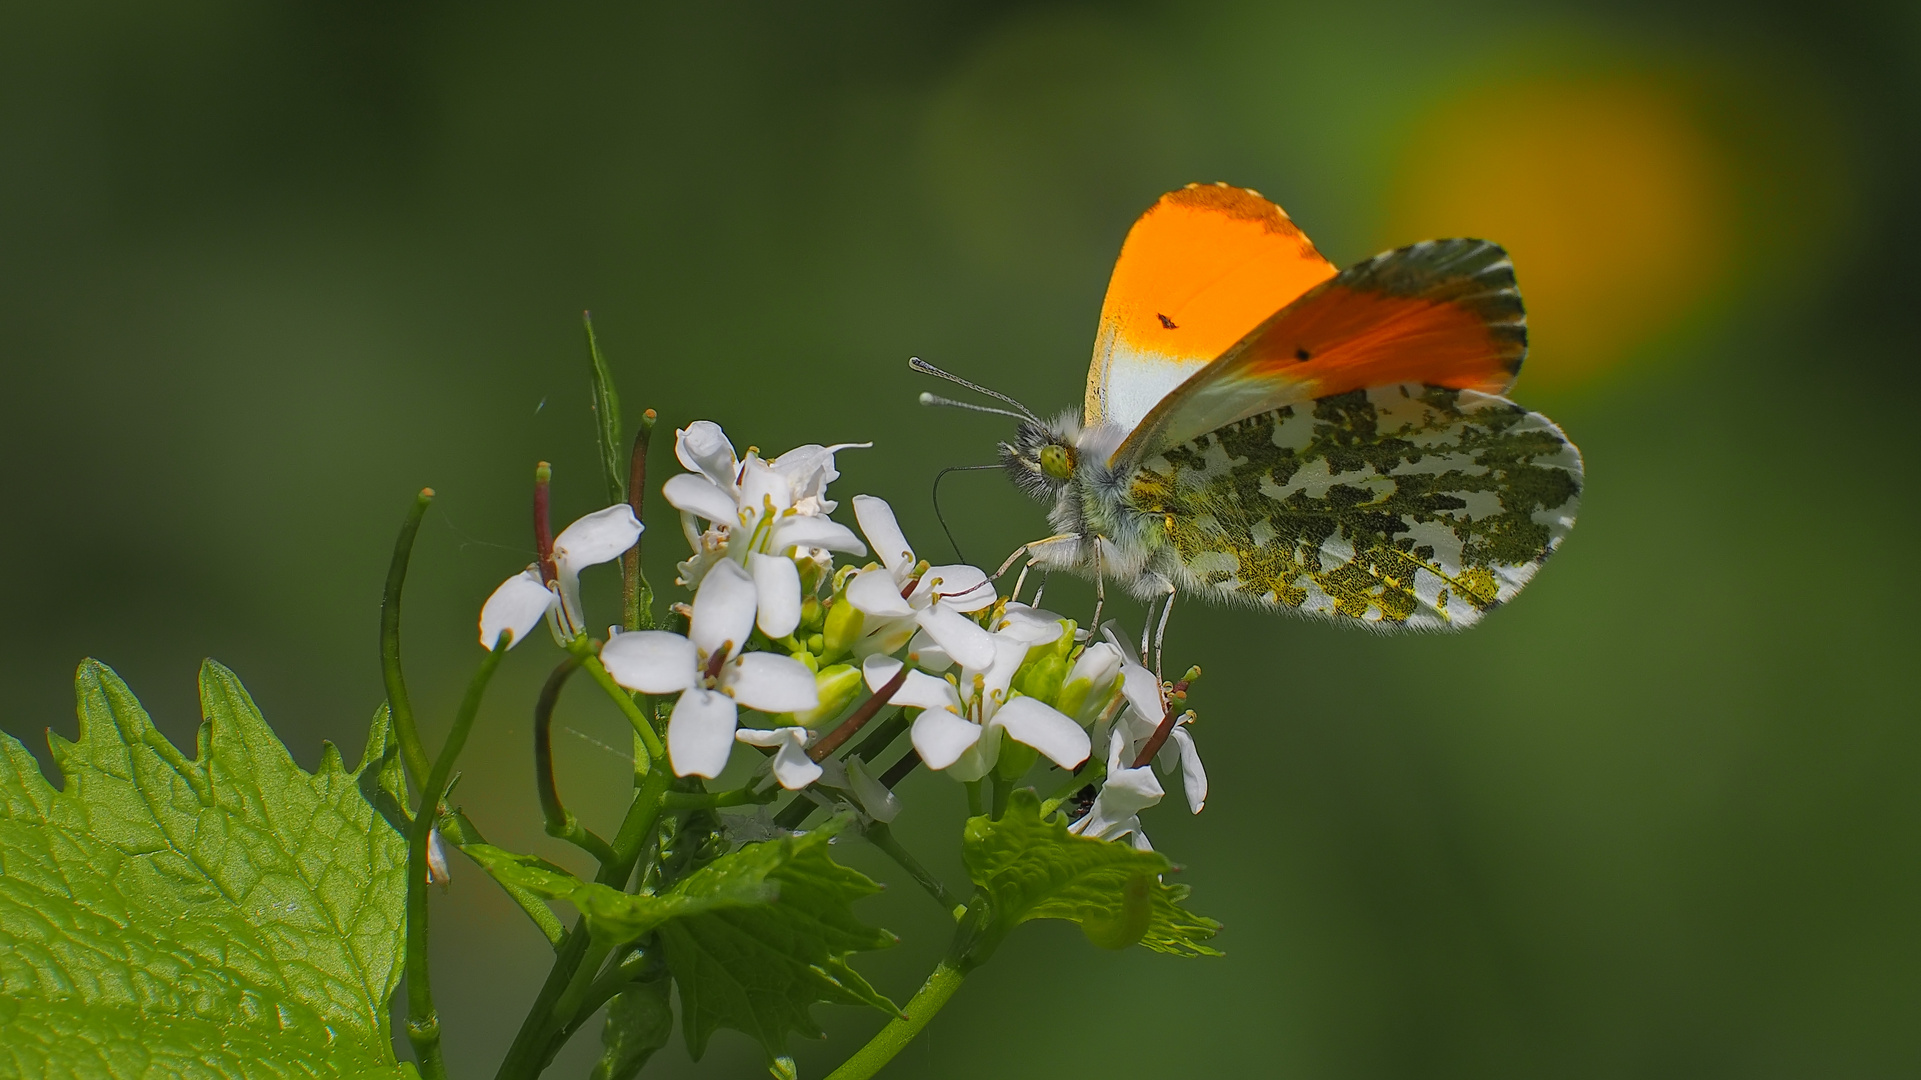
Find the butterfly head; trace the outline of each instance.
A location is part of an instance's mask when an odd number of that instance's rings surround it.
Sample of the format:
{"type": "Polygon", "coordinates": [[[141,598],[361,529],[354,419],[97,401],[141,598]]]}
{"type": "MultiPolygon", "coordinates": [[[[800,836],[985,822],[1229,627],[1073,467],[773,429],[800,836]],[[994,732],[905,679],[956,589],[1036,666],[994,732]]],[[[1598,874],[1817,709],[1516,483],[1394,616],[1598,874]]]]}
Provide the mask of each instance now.
{"type": "Polygon", "coordinates": [[[1080,464],[1080,424],[1070,411],[1050,421],[1025,420],[1021,423],[1013,440],[999,444],[999,455],[1002,465],[1016,485],[1037,498],[1052,499],[1074,475],[1080,464]]]}

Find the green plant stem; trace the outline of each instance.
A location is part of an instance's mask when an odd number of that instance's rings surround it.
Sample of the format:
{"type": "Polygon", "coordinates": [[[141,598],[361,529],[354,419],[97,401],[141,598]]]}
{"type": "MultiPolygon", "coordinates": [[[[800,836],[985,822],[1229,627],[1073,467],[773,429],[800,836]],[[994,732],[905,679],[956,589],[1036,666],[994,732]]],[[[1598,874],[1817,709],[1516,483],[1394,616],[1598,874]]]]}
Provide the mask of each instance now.
{"type": "Polygon", "coordinates": [[[663,798],[663,807],[672,810],[706,809],[747,805],[763,805],[772,802],[782,792],[778,786],[757,792],[751,785],[721,793],[669,792],[663,798]]]}
{"type": "Polygon", "coordinates": [[[983,807],[981,785],[979,780],[964,782],[969,816],[976,817],[983,815],[983,807]]]}
{"type": "Polygon", "coordinates": [[[888,824],[876,821],[868,826],[865,832],[866,838],[901,867],[946,910],[956,914],[965,909],[966,902],[943,883],[901,845],[893,835],[888,824]]]}
{"type": "Polygon", "coordinates": [[[1013,784],[996,773],[991,773],[988,779],[990,795],[989,805],[992,818],[997,821],[1003,816],[1013,784]]]}
{"type": "MultiPolygon", "coordinates": [[[[583,919],[578,919],[558,949],[554,965],[496,1074],[497,1080],[534,1080],[558,1051],[557,1039],[570,1030],[575,1017],[559,1017],[556,1008],[583,968],[593,974],[605,959],[608,950],[594,946],[583,919]]],[[[612,845],[616,861],[603,867],[595,880],[610,887],[624,889],[660,815],[662,800],[673,778],[662,759],[657,759],[640,786],[612,845]]],[[[585,981],[591,986],[592,974],[585,981]]]]}
{"type": "Polygon", "coordinates": [[[537,698],[533,719],[534,753],[537,792],[542,809],[545,830],[548,834],[581,848],[603,865],[614,860],[613,851],[606,841],[583,826],[572,812],[565,808],[558,794],[551,742],[552,716],[566,681],[580,666],[579,659],[569,656],[552,671],[537,698]]]}
{"type": "MultiPolygon", "coordinates": [[[[590,639],[582,637],[569,646],[584,668],[609,697],[619,706],[639,737],[650,760],[646,768],[665,767],[666,751],[651,721],[629,693],[615,682],[595,653],[590,639]]],[[[643,765],[636,763],[637,770],[643,765]]]]}
{"type": "Polygon", "coordinates": [[[923,986],[905,1006],[902,1017],[892,1020],[864,1046],[828,1076],[825,1080],[867,1080],[900,1053],[954,994],[966,976],[961,971],[944,962],[937,966],[923,986]]]}
{"type": "Polygon", "coordinates": [[[412,550],[422,518],[435,495],[431,488],[418,492],[396,540],[384,589],[381,611],[380,645],[383,679],[394,729],[401,747],[403,766],[416,787],[423,783],[429,771],[430,764],[421,741],[405,685],[400,656],[400,627],[401,597],[412,550]]]}
{"type": "Polygon", "coordinates": [[[428,842],[451,771],[465,744],[487,686],[505,654],[512,635],[504,630],[472,679],[445,742],[423,786],[410,833],[407,893],[406,961],[409,1007],[407,1032],[425,1080],[447,1080],[440,1048],[439,1020],[433,1002],[428,960],[429,904],[426,875],[428,842]]]}
{"type": "MultiPolygon", "coordinates": [[[[652,606],[653,594],[642,567],[642,541],[638,538],[635,545],[624,554],[622,563],[624,612],[623,627],[629,631],[655,628],[652,606]]],[[[653,409],[646,409],[643,414],[636,432],[631,453],[627,481],[627,501],[638,520],[645,521],[643,509],[650,438],[658,416],[653,409]]]]}

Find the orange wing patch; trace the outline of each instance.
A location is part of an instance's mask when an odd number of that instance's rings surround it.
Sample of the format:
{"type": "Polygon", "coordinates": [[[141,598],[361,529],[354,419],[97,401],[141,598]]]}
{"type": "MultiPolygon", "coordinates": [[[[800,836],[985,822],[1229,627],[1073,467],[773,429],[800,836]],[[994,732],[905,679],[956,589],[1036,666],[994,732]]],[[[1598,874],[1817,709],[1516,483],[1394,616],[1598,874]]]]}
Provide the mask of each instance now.
{"type": "Polygon", "coordinates": [[[1336,273],[1281,209],[1253,191],[1220,184],[1193,184],[1163,196],[1130,230],[1110,280],[1087,384],[1083,421],[1132,427],[1169,391],[1227,350],[1280,308],[1336,273]]]}
{"type": "Polygon", "coordinates": [[[1248,417],[1285,405],[1363,388],[1413,382],[1501,395],[1511,385],[1526,353],[1525,315],[1511,265],[1503,249],[1486,241],[1457,239],[1424,242],[1377,256],[1340,273],[1266,319],[1238,343],[1154,407],[1114,455],[1113,461],[1133,460],[1248,417]]]}

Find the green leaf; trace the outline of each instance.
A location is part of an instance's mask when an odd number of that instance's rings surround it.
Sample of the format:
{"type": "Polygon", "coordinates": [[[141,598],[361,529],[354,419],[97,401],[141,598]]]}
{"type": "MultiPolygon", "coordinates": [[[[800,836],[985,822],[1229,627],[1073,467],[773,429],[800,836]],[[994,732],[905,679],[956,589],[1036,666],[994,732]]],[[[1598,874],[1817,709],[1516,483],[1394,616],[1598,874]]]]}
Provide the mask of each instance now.
{"type": "Polygon", "coordinates": [[[622,437],[620,409],[615,385],[598,345],[589,313],[583,316],[592,374],[592,398],[596,430],[596,441],[607,487],[609,505],[625,502],[626,494],[622,474],[622,437]]]}
{"type": "Polygon", "coordinates": [[[603,1055],[591,1073],[591,1080],[630,1080],[637,1075],[654,1053],[666,1045],[672,1034],[673,1020],[669,997],[671,980],[664,977],[648,982],[638,983],[616,996],[609,1005],[602,1032],[603,1055]]]}
{"type": "MultiPolygon", "coordinates": [[[[391,742],[378,723],[361,768],[349,773],[331,744],[312,776],[297,767],[230,671],[210,661],[201,670],[202,723],[196,760],[189,760],[157,731],[126,685],[104,665],[87,660],[77,674],[79,741],[48,737],[64,786],[52,789],[20,742],[0,734],[0,1075],[46,1078],[413,1078],[413,1066],[395,1063],[386,1006],[400,976],[406,844],[363,796],[360,785],[391,742]]],[[[377,789],[386,766],[372,769],[377,789]]]]}
{"type": "Polygon", "coordinates": [[[571,904],[586,918],[590,934],[604,946],[617,947],[639,939],[668,920],[718,907],[763,904],[775,898],[778,889],[769,882],[741,880],[709,895],[688,895],[676,889],[660,895],[630,894],[596,882],[584,881],[561,867],[534,856],[518,854],[484,844],[468,844],[461,849],[504,885],[571,904]]]}
{"type": "Polygon", "coordinates": [[[1137,943],[1155,951],[1184,956],[1221,955],[1203,943],[1220,930],[1219,922],[1189,913],[1181,905],[1189,889],[1160,880],[1173,867],[1160,853],[1136,850],[1130,844],[1096,840],[1069,834],[1063,816],[1042,817],[1040,799],[1029,789],[1015,790],[1001,819],[975,817],[966,822],[962,861],[987,902],[970,909],[971,926],[961,935],[955,959],[971,968],[985,959],[1013,927],[1033,919],[1062,919],[1077,923],[1095,944],[1116,948],[1137,943]]]}
{"type": "Polygon", "coordinates": [[[566,931],[539,894],[504,880],[473,855],[475,849],[499,850],[489,847],[475,826],[462,812],[456,810],[443,815],[437,823],[443,839],[453,844],[486,870],[538,928],[551,946],[557,950],[562,946],[566,931]]]}
{"type": "Polygon", "coordinates": [[[754,1037],[773,1058],[783,1056],[789,1030],[815,1039],[825,1036],[810,1014],[814,1002],[868,1005],[897,1016],[900,1010],[849,966],[846,959],[852,952],[889,947],[898,941],[892,934],[859,921],[850,902],[880,891],[880,886],[860,873],[837,864],[827,855],[831,829],[819,829],[803,835],[751,844],[722,857],[683,880],[670,892],[695,897],[734,895],[771,884],[779,894],[768,903],[716,906],[702,913],[665,922],[659,929],[668,965],[680,989],[684,1033],[690,1053],[698,1060],[717,1027],[733,1028],[754,1037]]]}

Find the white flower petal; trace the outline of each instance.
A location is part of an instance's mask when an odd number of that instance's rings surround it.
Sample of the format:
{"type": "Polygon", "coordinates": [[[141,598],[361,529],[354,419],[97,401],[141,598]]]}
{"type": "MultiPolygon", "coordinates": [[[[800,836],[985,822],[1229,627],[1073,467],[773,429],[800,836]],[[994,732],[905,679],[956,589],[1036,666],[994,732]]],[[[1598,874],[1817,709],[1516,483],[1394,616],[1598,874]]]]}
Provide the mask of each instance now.
{"type": "MultiPolygon", "coordinates": [[[[952,710],[956,715],[961,710],[962,702],[954,687],[945,680],[917,670],[910,670],[904,683],[888,700],[889,704],[932,710],[952,710]]],[[[899,672],[903,665],[898,659],[877,655],[868,658],[863,664],[863,675],[871,691],[877,693],[899,672]]]]}
{"type": "Polygon", "coordinates": [[[1003,727],[1010,737],[1037,750],[1056,764],[1065,768],[1074,768],[1086,760],[1091,748],[1088,733],[1068,717],[1034,698],[1018,696],[996,712],[988,727],[1003,727]]]}
{"type": "Polygon", "coordinates": [[[491,651],[503,629],[512,631],[509,648],[520,643],[541,620],[556,601],[555,595],[542,581],[539,573],[531,568],[504,581],[487,599],[480,614],[479,631],[481,643],[491,651]]]}
{"type": "Polygon", "coordinates": [[[1184,791],[1192,813],[1197,814],[1204,808],[1208,789],[1207,777],[1191,735],[1183,726],[1177,726],[1170,734],[1169,744],[1178,747],[1184,791]]]}
{"type": "Polygon", "coordinates": [[[898,582],[905,583],[907,574],[916,563],[914,554],[898,524],[890,505],[884,500],[869,495],[858,495],[852,500],[858,524],[879,558],[898,582]]]}
{"type": "Polygon", "coordinates": [[[600,655],[601,661],[618,684],[629,689],[651,694],[663,694],[681,691],[697,685],[699,678],[696,648],[692,641],[680,635],[662,631],[634,631],[616,635],[603,646],[600,655]]]}
{"type": "Polygon", "coordinates": [[[820,778],[824,771],[821,765],[811,760],[806,752],[797,743],[787,743],[777,751],[771,769],[778,782],[787,790],[798,790],[806,787],[820,778]]]}
{"type": "Polygon", "coordinates": [[[564,529],[554,540],[554,556],[556,564],[564,576],[570,569],[576,574],[586,567],[604,563],[619,557],[635,545],[644,528],[628,504],[620,503],[581,517],[564,529]]]}
{"type": "Polygon", "coordinates": [[[713,656],[725,649],[731,657],[746,644],[754,624],[757,596],[753,581],[745,569],[730,560],[722,560],[709,569],[696,592],[688,637],[698,646],[702,656],[713,656]]]}
{"type": "Polygon", "coordinates": [[[922,629],[965,669],[976,670],[984,669],[994,663],[996,657],[995,640],[987,631],[960,613],[940,606],[932,606],[917,613],[917,622],[922,629]]]}
{"type": "Polygon", "coordinates": [[[1133,663],[1125,663],[1122,668],[1123,678],[1123,693],[1132,707],[1143,717],[1152,717],[1156,723],[1166,713],[1160,680],[1145,668],[1133,663]]]}
{"type": "Polygon", "coordinates": [[[791,513],[782,516],[770,531],[766,548],[770,553],[783,554],[794,548],[817,548],[865,556],[867,549],[849,528],[822,516],[791,513]]]}
{"type": "Polygon", "coordinates": [[[977,725],[947,710],[930,708],[915,719],[911,732],[912,744],[927,766],[935,770],[945,769],[952,765],[981,738],[982,729],[977,725]]]}
{"type": "Polygon", "coordinates": [[[1108,642],[1097,642],[1088,646],[1076,661],[1064,682],[1070,683],[1079,680],[1087,680],[1097,692],[1103,690],[1121,670],[1124,658],[1120,650],[1108,642]]]}
{"type": "Polygon", "coordinates": [[[720,687],[743,706],[767,713],[797,712],[813,708],[820,703],[814,673],[799,661],[791,657],[767,652],[756,652],[740,656],[722,668],[720,687]]]}
{"type": "Polygon", "coordinates": [[[878,569],[869,569],[857,573],[847,582],[845,598],[865,615],[886,618],[906,617],[913,614],[913,609],[899,594],[900,587],[891,574],[878,569]]]}
{"type": "MultiPolygon", "coordinates": [[[[1004,635],[993,635],[991,639],[995,652],[992,664],[985,670],[981,690],[990,703],[1005,700],[1013,678],[1027,655],[1028,647],[1017,639],[1004,635]]],[[[963,685],[969,684],[971,679],[963,677],[963,685]]]]}
{"type": "Polygon", "coordinates": [[[923,631],[916,633],[908,645],[908,657],[919,669],[936,673],[944,672],[954,664],[953,658],[943,648],[923,631]]]}
{"type": "Polygon", "coordinates": [[[1058,640],[1064,631],[1063,617],[1051,612],[1035,609],[1023,604],[1010,603],[1006,608],[1002,617],[995,627],[996,632],[1015,636],[1030,645],[1044,644],[1058,640]]]}
{"type": "Polygon", "coordinates": [[[772,556],[752,552],[748,558],[748,568],[755,584],[757,597],[757,625],[769,638],[778,639],[792,633],[799,623],[802,603],[800,577],[795,561],[785,556],[772,556]]]}
{"type": "Polygon", "coordinates": [[[772,763],[772,773],[783,787],[789,790],[799,790],[818,780],[824,773],[823,767],[811,759],[804,749],[809,733],[806,728],[790,726],[768,730],[747,728],[738,729],[735,734],[736,741],[758,746],[778,748],[772,763]]]}
{"type": "Polygon", "coordinates": [[[725,695],[695,688],[684,691],[678,699],[670,716],[667,740],[670,761],[677,776],[697,775],[708,778],[714,778],[725,768],[733,746],[737,717],[735,702],[725,695]]]}
{"type": "Polygon", "coordinates": [[[894,821],[901,809],[900,799],[870,772],[866,763],[858,757],[848,757],[845,767],[849,789],[869,816],[884,823],[894,821]]]}
{"type": "Polygon", "coordinates": [[[1110,819],[1131,816],[1158,803],[1165,794],[1162,786],[1150,767],[1143,766],[1139,768],[1125,768],[1109,775],[1096,798],[1096,806],[1104,810],[1110,819]]]}
{"type": "Polygon", "coordinates": [[[732,490],[738,469],[738,460],[732,446],[720,426],[710,421],[694,421],[676,433],[676,456],[685,468],[701,473],[724,489],[732,490]]]}
{"type": "Polygon", "coordinates": [[[734,498],[710,481],[695,473],[682,473],[668,479],[662,487],[663,497],[675,508],[717,524],[732,527],[740,523],[739,507],[734,498]]]}
{"type": "Polygon", "coordinates": [[[787,509],[793,505],[793,493],[785,477],[751,451],[741,470],[739,505],[745,510],[763,512],[770,501],[775,512],[787,509]]]}
{"type": "Polygon", "coordinates": [[[945,564],[931,567],[922,577],[922,588],[931,587],[935,593],[937,603],[961,612],[974,612],[993,605],[999,597],[984,571],[972,566],[963,564],[945,564]]]}

